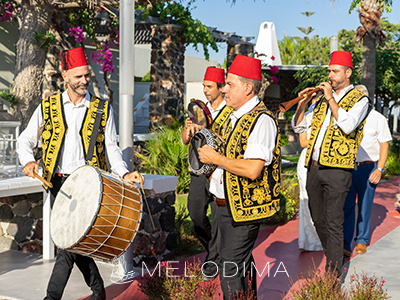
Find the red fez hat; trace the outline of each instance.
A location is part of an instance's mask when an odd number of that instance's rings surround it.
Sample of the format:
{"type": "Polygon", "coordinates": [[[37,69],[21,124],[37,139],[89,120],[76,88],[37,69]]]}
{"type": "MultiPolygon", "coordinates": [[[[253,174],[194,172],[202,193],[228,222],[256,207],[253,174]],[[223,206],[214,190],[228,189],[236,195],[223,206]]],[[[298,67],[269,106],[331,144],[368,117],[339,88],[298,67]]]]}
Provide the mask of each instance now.
{"type": "Polygon", "coordinates": [[[261,73],[261,60],[246,56],[240,55],[236,55],[236,56],[228,72],[229,73],[250,79],[261,81],[262,80],[261,73]]]}
{"type": "Polygon", "coordinates": [[[62,64],[62,69],[65,70],[69,70],[78,67],[88,65],[88,64],[83,48],[73,48],[75,49],[65,50],[61,52],[60,51],[60,56],[62,64]]]}
{"type": "Polygon", "coordinates": [[[339,65],[348,67],[353,68],[352,60],[352,56],[350,52],[344,51],[335,51],[333,52],[332,52],[330,61],[329,65],[339,65]]]}
{"type": "Polygon", "coordinates": [[[205,74],[204,79],[204,80],[211,81],[218,83],[225,83],[225,74],[224,69],[222,69],[214,67],[208,67],[205,74]]]}

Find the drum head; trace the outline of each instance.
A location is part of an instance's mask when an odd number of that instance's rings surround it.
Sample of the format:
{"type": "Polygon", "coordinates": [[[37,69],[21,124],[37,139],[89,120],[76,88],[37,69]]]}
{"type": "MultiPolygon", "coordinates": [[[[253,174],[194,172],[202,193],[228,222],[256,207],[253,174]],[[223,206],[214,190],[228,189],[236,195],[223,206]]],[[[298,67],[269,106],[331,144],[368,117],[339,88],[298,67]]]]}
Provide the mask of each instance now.
{"type": "Polygon", "coordinates": [[[51,236],[56,246],[62,249],[67,249],[78,243],[86,234],[90,228],[95,217],[96,217],[100,207],[102,190],[103,189],[100,175],[94,167],[88,166],[83,166],[74,171],[66,180],[58,193],[53,206],[51,214],[50,226],[51,236]]]}
{"type": "Polygon", "coordinates": [[[194,100],[192,99],[188,106],[188,113],[189,117],[192,121],[194,123],[203,127],[207,128],[211,126],[212,122],[212,117],[210,112],[205,103],[199,100],[194,100]]]}

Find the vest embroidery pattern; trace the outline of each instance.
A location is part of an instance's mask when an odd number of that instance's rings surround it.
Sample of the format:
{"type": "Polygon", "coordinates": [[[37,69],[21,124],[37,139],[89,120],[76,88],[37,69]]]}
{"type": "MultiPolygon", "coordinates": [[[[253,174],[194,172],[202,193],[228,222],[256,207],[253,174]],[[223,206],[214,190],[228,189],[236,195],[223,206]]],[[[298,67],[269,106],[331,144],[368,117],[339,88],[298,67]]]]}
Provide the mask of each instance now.
{"type": "Polygon", "coordinates": [[[43,162],[43,178],[48,181],[52,180],[52,175],[55,169],[65,133],[67,129],[64,120],[63,115],[61,94],[57,94],[45,99],[42,102],[43,127],[42,136],[43,162]]]}
{"type": "MultiPolygon", "coordinates": [[[[338,126],[334,126],[333,116],[331,116],[330,123],[326,131],[321,147],[320,152],[319,163],[323,166],[350,169],[354,169],[355,160],[357,155],[358,149],[362,139],[363,133],[363,129],[365,122],[365,118],[354,131],[347,135],[338,126]]],[[[313,113],[312,126],[309,145],[308,145],[305,165],[308,166],[310,161],[317,137],[326,116],[328,108],[328,104],[322,100],[323,96],[322,95],[313,113]]],[[[348,111],[365,95],[357,90],[352,88],[339,102],[339,106],[346,111],[348,111]]]]}
{"type": "MultiPolygon", "coordinates": [[[[67,126],[64,119],[61,93],[42,100],[43,129],[42,134],[43,160],[43,178],[50,182],[57,166],[60,150],[63,144],[65,135],[67,131],[67,126]]],[[[107,170],[104,149],[104,132],[106,123],[108,116],[108,101],[106,101],[103,111],[102,118],[92,160],[89,164],[107,170]]],[[[97,108],[100,100],[94,96],[91,96],[90,107],[87,112],[80,132],[85,154],[87,153],[94,123],[94,118],[96,114],[97,108]]]]}
{"type": "Polygon", "coordinates": [[[223,134],[223,130],[227,121],[234,110],[231,108],[227,106],[224,106],[224,107],[217,116],[212,125],[212,131],[213,131],[219,135],[221,135],[223,134]]]}
{"type": "MultiPolygon", "coordinates": [[[[225,149],[226,157],[236,159],[243,159],[247,144],[248,138],[257,120],[262,114],[266,114],[274,120],[278,130],[278,135],[272,161],[270,165],[263,168],[260,176],[254,180],[247,178],[238,176],[227,171],[224,172],[225,194],[228,204],[230,212],[235,223],[257,223],[265,219],[273,217],[279,210],[280,190],[281,156],[279,138],[280,140],[279,129],[276,121],[271,113],[266,108],[262,102],[250,112],[241,117],[227,140],[225,149]]],[[[231,126],[229,122],[224,135],[227,136],[231,126]]]]}
{"type": "MultiPolygon", "coordinates": [[[[106,157],[105,159],[104,144],[105,137],[104,133],[107,120],[108,116],[109,104],[107,100],[104,105],[102,117],[100,125],[94,150],[93,157],[89,164],[100,168],[107,171],[106,157]]],[[[81,131],[81,135],[84,147],[85,154],[87,153],[89,146],[94,124],[98,106],[99,106],[100,99],[92,95],[91,100],[91,104],[89,109],[86,115],[81,131]]]]}

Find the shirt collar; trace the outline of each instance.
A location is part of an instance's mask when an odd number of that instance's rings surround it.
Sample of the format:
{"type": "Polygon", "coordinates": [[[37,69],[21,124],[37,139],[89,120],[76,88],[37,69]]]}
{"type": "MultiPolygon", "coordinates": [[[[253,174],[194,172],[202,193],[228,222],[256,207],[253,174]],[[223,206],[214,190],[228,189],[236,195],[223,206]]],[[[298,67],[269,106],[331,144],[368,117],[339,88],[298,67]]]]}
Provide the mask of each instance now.
{"type": "Polygon", "coordinates": [[[220,105],[219,105],[217,109],[214,110],[211,106],[211,102],[209,101],[207,102],[207,106],[211,112],[218,111],[219,111],[226,105],[226,101],[224,100],[223,100],[220,105]]]}
{"type": "MultiPolygon", "coordinates": [[[[84,99],[77,105],[76,106],[78,107],[83,105],[87,107],[88,109],[90,106],[90,100],[91,98],[89,92],[87,92],[84,99]]],[[[67,90],[62,93],[63,106],[64,105],[68,103],[69,103],[73,104],[68,95],[67,90]]]]}
{"type": "Polygon", "coordinates": [[[248,101],[241,107],[236,111],[235,111],[230,115],[234,118],[238,119],[242,117],[244,115],[252,110],[260,101],[258,97],[259,96],[255,96],[248,101]]]}
{"type": "Polygon", "coordinates": [[[340,100],[349,90],[354,88],[354,87],[351,83],[350,85],[342,89],[339,93],[340,94],[333,93],[334,97],[336,100],[340,100]]]}

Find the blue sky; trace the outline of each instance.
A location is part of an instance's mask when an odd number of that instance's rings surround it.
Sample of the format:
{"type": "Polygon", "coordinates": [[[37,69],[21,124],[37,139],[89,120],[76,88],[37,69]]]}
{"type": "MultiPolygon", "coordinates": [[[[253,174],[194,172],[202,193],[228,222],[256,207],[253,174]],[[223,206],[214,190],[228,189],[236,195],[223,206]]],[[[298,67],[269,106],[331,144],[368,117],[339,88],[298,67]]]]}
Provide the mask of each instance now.
{"type": "MultiPolygon", "coordinates": [[[[309,36],[318,35],[321,37],[328,37],[336,35],[340,29],[355,29],[360,25],[357,11],[353,11],[349,16],[348,11],[350,6],[351,0],[337,0],[335,9],[330,0],[264,0],[237,0],[235,6],[225,0],[197,0],[194,4],[195,9],[192,10],[192,16],[208,26],[215,27],[219,30],[227,32],[234,32],[239,35],[253,37],[252,42],[256,42],[260,25],[263,22],[274,22],[278,41],[282,40],[284,36],[304,36],[296,27],[307,27],[307,17],[300,13],[307,11],[307,5],[309,5],[309,11],[316,13],[309,18],[309,25],[315,29],[309,36]]],[[[400,0],[394,0],[391,13],[384,13],[383,17],[388,17],[392,23],[400,23],[400,0]]],[[[211,50],[210,58],[222,63],[226,55],[226,43],[218,43],[220,49],[218,54],[211,50]]],[[[187,49],[186,54],[191,56],[204,57],[202,50],[197,52],[191,47],[187,49]]]]}

